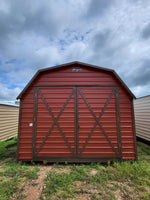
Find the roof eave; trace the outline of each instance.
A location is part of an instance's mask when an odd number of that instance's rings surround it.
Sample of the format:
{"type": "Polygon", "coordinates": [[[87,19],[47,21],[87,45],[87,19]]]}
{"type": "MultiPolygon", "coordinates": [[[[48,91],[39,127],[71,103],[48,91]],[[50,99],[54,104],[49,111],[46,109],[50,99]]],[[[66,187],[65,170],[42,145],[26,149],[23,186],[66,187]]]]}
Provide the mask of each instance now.
{"type": "Polygon", "coordinates": [[[122,84],[126,89],[128,92],[132,97],[132,98],[136,99],[136,97],[131,91],[129,88],[125,83],[113,69],[112,71],[116,77],[122,84]]]}

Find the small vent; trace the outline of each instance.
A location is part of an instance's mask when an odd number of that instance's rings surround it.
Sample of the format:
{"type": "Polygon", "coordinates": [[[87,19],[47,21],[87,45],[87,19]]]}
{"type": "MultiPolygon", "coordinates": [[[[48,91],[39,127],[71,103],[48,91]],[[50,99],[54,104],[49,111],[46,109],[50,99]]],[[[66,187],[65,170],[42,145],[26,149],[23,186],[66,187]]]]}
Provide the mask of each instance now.
{"type": "Polygon", "coordinates": [[[72,72],[81,72],[83,70],[80,68],[74,68],[73,67],[72,72]]]}

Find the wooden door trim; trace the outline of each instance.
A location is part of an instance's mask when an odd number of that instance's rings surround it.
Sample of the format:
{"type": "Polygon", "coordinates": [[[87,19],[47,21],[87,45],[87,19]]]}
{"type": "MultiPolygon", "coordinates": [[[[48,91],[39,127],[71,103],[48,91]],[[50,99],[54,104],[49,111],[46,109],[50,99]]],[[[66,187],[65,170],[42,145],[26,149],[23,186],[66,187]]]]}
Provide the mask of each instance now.
{"type": "Polygon", "coordinates": [[[115,98],[116,110],[116,114],[117,128],[117,137],[118,141],[117,139],[118,143],[119,157],[122,158],[122,147],[121,136],[120,121],[120,116],[119,101],[119,91],[118,87],[116,88],[115,89],[115,98]]]}
{"type": "Polygon", "coordinates": [[[76,86],[75,88],[74,102],[75,110],[75,155],[78,156],[78,141],[79,143],[78,138],[79,140],[78,133],[79,129],[78,122],[78,89],[76,86]]]}

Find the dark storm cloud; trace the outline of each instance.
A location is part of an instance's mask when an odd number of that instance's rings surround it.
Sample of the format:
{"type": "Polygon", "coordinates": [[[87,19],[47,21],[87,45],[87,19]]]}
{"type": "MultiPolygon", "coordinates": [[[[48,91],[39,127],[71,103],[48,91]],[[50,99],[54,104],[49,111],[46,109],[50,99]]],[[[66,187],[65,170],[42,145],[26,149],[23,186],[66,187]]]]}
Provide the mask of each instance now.
{"type": "Polygon", "coordinates": [[[107,10],[114,2],[114,0],[91,0],[87,11],[87,17],[91,17],[91,18],[101,15],[103,15],[106,10],[107,12],[107,10]]]}
{"type": "Polygon", "coordinates": [[[146,60],[142,62],[144,63],[139,67],[135,68],[134,73],[131,74],[128,80],[130,81],[128,81],[131,86],[142,86],[146,85],[150,83],[150,60],[146,60]]]}
{"type": "Polygon", "coordinates": [[[8,9],[7,11],[3,10],[0,10],[0,44],[1,48],[6,47],[8,48],[9,42],[10,42],[14,39],[19,39],[22,33],[26,33],[28,34],[33,33],[45,35],[50,38],[54,36],[57,32],[60,26],[61,26],[60,21],[57,20],[56,11],[46,4],[39,4],[35,1],[24,1],[16,0],[15,3],[12,1],[7,1],[8,5],[8,9]]]}
{"type": "Polygon", "coordinates": [[[146,39],[150,38],[150,23],[148,24],[147,25],[143,30],[142,33],[142,38],[146,39]]]}
{"type": "Polygon", "coordinates": [[[93,38],[92,41],[92,45],[94,50],[96,51],[101,49],[102,48],[106,47],[109,40],[110,34],[111,31],[109,30],[105,30],[107,31],[97,33],[93,38]]]}

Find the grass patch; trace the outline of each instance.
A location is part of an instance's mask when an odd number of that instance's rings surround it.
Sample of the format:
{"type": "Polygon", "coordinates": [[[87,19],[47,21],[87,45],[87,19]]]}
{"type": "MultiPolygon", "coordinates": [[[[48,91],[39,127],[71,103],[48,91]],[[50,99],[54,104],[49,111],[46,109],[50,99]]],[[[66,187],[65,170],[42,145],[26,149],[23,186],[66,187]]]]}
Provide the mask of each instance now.
{"type": "MultiPolygon", "coordinates": [[[[65,163],[66,164],[60,164],[56,163],[52,165],[50,165],[50,169],[44,181],[45,183],[44,189],[41,195],[41,199],[49,199],[53,200],[62,199],[88,199],[97,200],[101,199],[105,200],[130,199],[137,199],[149,200],[150,198],[150,146],[147,145],[140,142],[138,142],[138,161],[129,161],[115,162],[110,165],[97,163],[83,164],[78,165],[65,163]]],[[[28,162],[17,163],[13,158],[3,159],[0,164],[0,199],[4,200],[9,199],[11,195],[18,191],[18,186],[24,181],[24,185],[28,182],[36,183],[35,179],[38,177],[39,168],[48,167],[41,165],[37,166],[37,164],[33,162],[28,163],[28,162]]],[[[10,147],[15,153],[15,148],[10,147]]],[[[7,149],[9,145],[4,147],[7,149]]]]}
{"type": "Polygon", "coordinates": [[[56,172],[49,172],[49,173],[46,179],[46,191],[45,189],[46,196],[51,197],[54,193],[55,195],[54,199],[65,198],[69,197],[73,197],[73,192],[71,191],[71,187],[73,182],[72,177],[71,178],[70,173],[68,174],[69,173],[64,173],[60,174],[56,172]]]}
{"type": "MultiPolygon", "coordinates": [[[[77,187],[72,185],[76,182],[79,181],[84,181],[88,175],[89,169],[85,167],[85,165],[80,166],[70,165],[71,170],[72,171],[68,172],[59,173],[55,171],[53,172],[49,172],[45,180],[46,186],[45,193],[48,198],[53,199],[60,199],[71,198],[75,196],[75,194],[79,192],[81,188],[80,189],[77,187]],[[49,189],[50,188],[52,189],[49,189]]],[[[57,166],[59,169],[58,165],[57,166]]]]}
{"type": "Polygon", "coordinates": [[[26,172],[26,177],[30,178],[31,179],[36,179],[38,177],[38,173],[40,169],[38,168],[40,167],[35,167],[32,169],[28,168],[30,169],[26,172]]]}
{"type": "Polygon", "coordinates": [[[78,199],[78,198],[82,199],[82,195],[89,195],[86,197],[94,200],[98,199],[102,199],[106,200],[110,199],[114,200],[121,199],[137,199],[150,200],[150,169],[149,158],[150,146],[144,144],[138,143],[138,155],[140,159],[137,161],[129,161],[115,162],[110,165],[104,165],[99,163],[95,163],[80,165],[69,165],[67,164],[63,165],[63,168],[69,168],[70,170],[63,171],[63,173],[59,173],[59,168],[61,171],[62,165],[54,164],[54,171],[50,171],[45,179],[46,187],[44,193],[47,199],[71,199],[73,198],[78,199]],[[143,155],[147,155],[147,159],[141,159],[143,155]]]}
{"type": "Polygon", "coordinates": [[[123,162],[119,163],[119,162],[114,163],[114,167],[116,170],[116,172],[113,178],[118,181],[122,181],[122,182],[126,181],[137,184],[138,185],[144,184],[148,184],[150,187],[150,179],[148,179],[146,178],[148,177],[150,178],[150,166],[148,162],[143,160],[144,161],[140,161],[131,163],[126,161],[127,162],[123,162]],[[143,179],[144,176],[144,181],[143,179]]]}
{"type": "Polygon", "coordinates": [[[0,199],[3,200],[7,200],[11,195],[13,193],[17,190],[17,187],[16,186],[18,185],[18,181],[17,178],[15,178],[11,180],[4,180],[2,181],[1,179],[0,188],[0,199]]]}
{"type": "Polygon", "coordinates": [[[0,141],[0,158],[1,158],[5,157],[9,155],[10,151],[16,151],[17,139],[17,137],[15,137],[9,140],[4,141],[0,141]]]}
{"type": "Polygon", "coordinates": [[[142,158],[143,160],[143,156],[150,156],[150,145],[143,143],[139,141],[137,142],[138,154],[140,160],[142,158]]]}
{"type": "Polygon", "coordinates": [[[4,161],[1,161],[0,168],[0,199],[4,200],[9,199],[10,196],[17,191],[18,187],[18,186],[22,181],[26,182],[29,179],[35,179],[38,177],[38,173],[39,169],[37,166],[33,167],[30,166],[25,163],[26,162],[21,163],[17,163],[13,157],[16,155],[17,141],[17,137],[14,137],[13,139],[1,142],[0,143],[0,158],[4,161]],[[8,160],[8,157],[12,157],[10,158],[8,160]],[[5,159],[7,156],[7,160],[5,159]]]}
{"type": "Polygon", "coordinates": [[[130,162],[127,161],[123,162],[115,162],[111,165],[103,165],[99,164],[70,166],[70,171],[61,173],[54,171],[50,171],[45,179],[46,188],[44,192],[47,199],[61,199],[74,198],[81,194],[88,194],[91,199],[115,199],[119,198],[115,194],[118,190],[121,198],[128,199],[150,199],[150,195],[149,191],[150,187],[150,167],[148,162],[146,161],[130,162]],[[93,170],[97,170],[97,173],[93,175],[92,172],[93,170]]]}
{"type": "Polygon", "coordinates": [[[35,178],[37,177],[37,174],[39,170],[39,167],[35,167],[31,168],[30,166],[25,163],[21,164],[20,163],[16,163],[14,159],[10,159],[8,160],[3,162],[1,166],[3,167],[4,171],[5,172],[0,172],[1,175],[3,175],[11,177],[16,177],[14,176],[20,177],[35,178]]]}
{"type": "Polygon", "coordinates": [[[22,164],[16,163],[14,159],[8,159],[8,160],[1,163],[0,180],[0,199],[6,200],[4,199],[9,199],[10,196],[18,189],[18,185],[23,181],[25,182],[29,179],[34,179],[38,177],[38,173],[39,169],[38,167],[34,167],[32,168],[28,165],[25,163],[22,164]]]}

